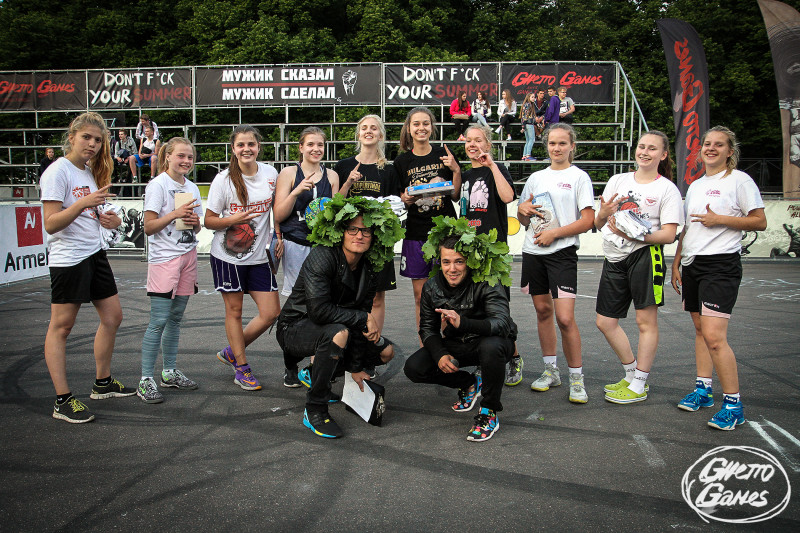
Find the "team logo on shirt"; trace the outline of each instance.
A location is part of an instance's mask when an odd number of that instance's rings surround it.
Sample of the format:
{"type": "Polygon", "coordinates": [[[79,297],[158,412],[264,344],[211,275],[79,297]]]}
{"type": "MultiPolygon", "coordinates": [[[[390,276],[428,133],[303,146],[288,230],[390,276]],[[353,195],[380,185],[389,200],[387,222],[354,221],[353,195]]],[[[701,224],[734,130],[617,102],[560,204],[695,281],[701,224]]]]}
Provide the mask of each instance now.
{"type": "Polygon", "coordinates": [[[489,191],[487,186],[483,180],[478,180],[473,184],[469,199],[470,203],[470,209],[478,211],[487,211],[489,200],[489,191]]]}
{"type": "Polygon", "coordinates": [[[557,185],[558,188],[566,190],[572,190],[572,185],[571,183],[559,182],[557,185]]]}
{"type": "Polygon", "coordinates": [[[706,192],[706,196],[715,197],[719,197],[721,196],[721,192],[718,190],[709,190],[706,192]]]}
{"type": "Polygon", "coordinates": [[[645,200],[645,204],[650,207],[655,206],[657,203],[657,198],[653,197],[646,197],[645,200]]]}

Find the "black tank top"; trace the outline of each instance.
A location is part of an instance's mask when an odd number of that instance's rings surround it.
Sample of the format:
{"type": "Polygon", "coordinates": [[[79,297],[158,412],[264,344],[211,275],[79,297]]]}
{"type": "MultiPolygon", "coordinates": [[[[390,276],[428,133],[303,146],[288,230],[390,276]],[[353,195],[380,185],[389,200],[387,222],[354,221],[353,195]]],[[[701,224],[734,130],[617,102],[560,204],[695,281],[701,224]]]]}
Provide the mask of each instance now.
{"type": "MultiPolygon", "coordinates": [[[[313,199],[321,197],[333,197],[332,188],[327,176],[327,170],[324,165],[321,165],[322,173],[322,177],[311,190],[304,191],[297,196],[290,216],[284,221],[279,224],[284,238],[293,242],[306,246],[311,246],[311,243],[306,239],[309,233],[309,229],[305,220],[305,211],[307,206],[313,199]]],[[[300,164],[298,162],[296,175],[292,189],[296,188],[305,177],[300,164]]]]}

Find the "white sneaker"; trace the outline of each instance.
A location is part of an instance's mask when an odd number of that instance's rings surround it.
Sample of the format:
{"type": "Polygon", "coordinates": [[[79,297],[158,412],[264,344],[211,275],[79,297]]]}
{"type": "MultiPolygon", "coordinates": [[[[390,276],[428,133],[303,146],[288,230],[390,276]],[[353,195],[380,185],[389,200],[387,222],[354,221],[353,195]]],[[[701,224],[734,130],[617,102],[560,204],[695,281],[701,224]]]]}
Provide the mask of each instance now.
{"type": "Polygon", "coordinates": [[[501,127],[503,126],[499,126],[495,131],[495,133],[500,134],[503,128],[501,127]]]}
{"type": "Polygon", "coordinates": [[[547,363],[544,371],[540,377],[534,381],[531,385],[532,390],[541,392],[546,391],[552,386],[557,386],[561,385],[560,372],[558,368],[553,364],[547,363]]]}
{"type": "Polygon", "coordinates": [[[510,141],[512,140],[512,139],[511,135],[509,135],[511,134],[507,135],[507,139],[505,140],[510,141]]]}
{"type": "Polygon", "coordinates": [[[569,401],[575,403],[588,403],[588,396],[585,389],[583,374],[574,373],[570,373],[569,378],[570,386],[569,401]]]}

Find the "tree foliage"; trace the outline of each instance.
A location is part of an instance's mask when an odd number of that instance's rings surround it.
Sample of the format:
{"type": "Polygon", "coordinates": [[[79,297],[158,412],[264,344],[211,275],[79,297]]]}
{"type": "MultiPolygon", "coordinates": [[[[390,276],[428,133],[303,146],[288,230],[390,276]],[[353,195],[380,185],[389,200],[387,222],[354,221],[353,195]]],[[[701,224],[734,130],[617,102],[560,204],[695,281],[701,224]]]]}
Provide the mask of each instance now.
{"type": "MultiPolygon", "coordinates": [[[[755,0],[531,0],[351,0],[134,0],[106,3],[84,0],[57,2],[41,0],[5,0],[0,3],[0,23],[5,35],[0,41],[0,70],[110,68],[189,65],[384,61],[528,61],[619,60],[624,67],[650,126],[671,133],[673,129],[666,64],[655,20],[668,16],[691,22],[703,40],[709,65],[711,122],[725,124],[741,134],[745,157],[777,157],[781,143],[776,89],[769,44],[761,15],[755,0]]],[[[784,0],[793,7],[800,9],[800,0],[784,0]]]]}

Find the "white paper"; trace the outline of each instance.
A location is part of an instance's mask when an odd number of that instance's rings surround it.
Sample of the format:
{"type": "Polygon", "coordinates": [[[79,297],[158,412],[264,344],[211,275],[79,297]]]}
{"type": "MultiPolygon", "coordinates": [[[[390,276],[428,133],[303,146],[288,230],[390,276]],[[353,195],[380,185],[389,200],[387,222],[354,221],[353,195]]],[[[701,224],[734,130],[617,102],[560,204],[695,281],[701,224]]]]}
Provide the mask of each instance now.
{"type": "Polygon", "coordinates": [[[360,390],[358,385],[352,378],[351,373],[345,372],[344,378],[345,382],[342,397],[342,401],[349,406],[365,421],[369,421],[374,403],[375,399],[375,394],[369,386],[364,383],[364,392],[360,390]]]}

